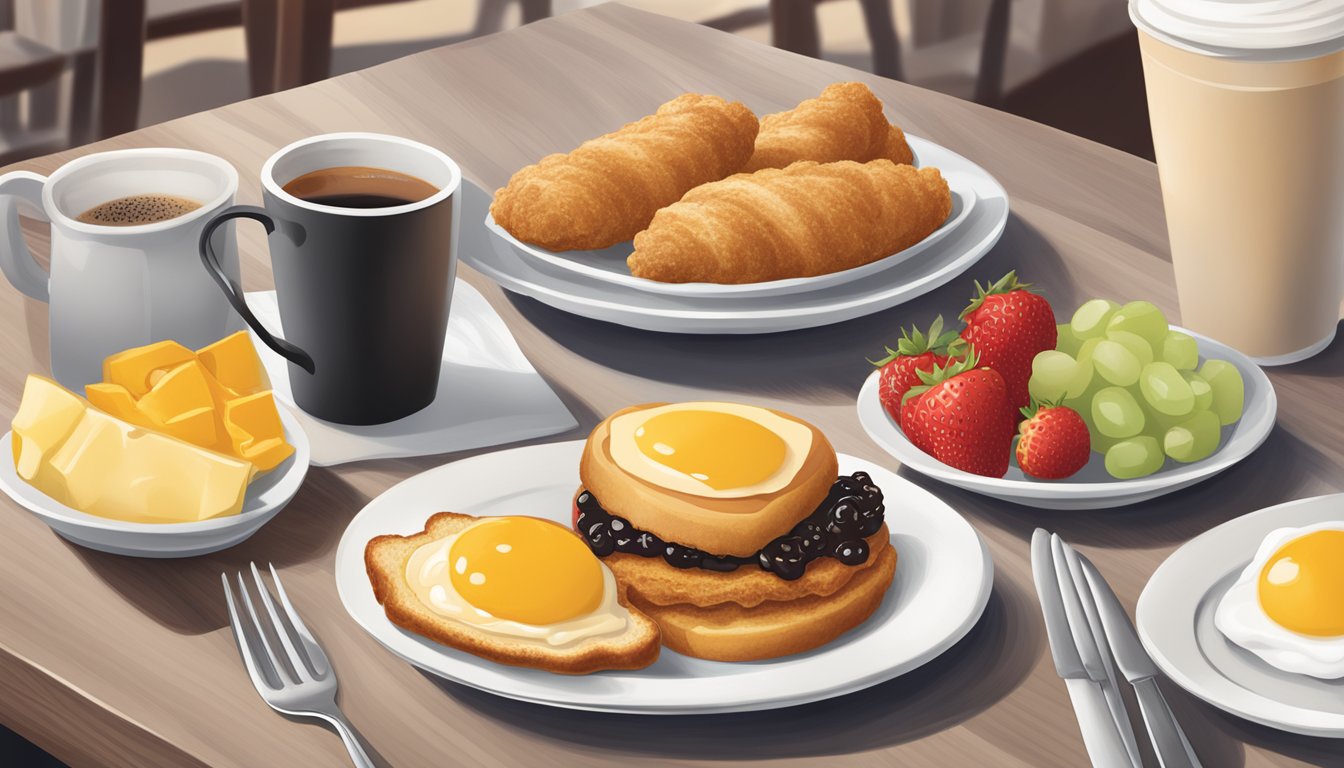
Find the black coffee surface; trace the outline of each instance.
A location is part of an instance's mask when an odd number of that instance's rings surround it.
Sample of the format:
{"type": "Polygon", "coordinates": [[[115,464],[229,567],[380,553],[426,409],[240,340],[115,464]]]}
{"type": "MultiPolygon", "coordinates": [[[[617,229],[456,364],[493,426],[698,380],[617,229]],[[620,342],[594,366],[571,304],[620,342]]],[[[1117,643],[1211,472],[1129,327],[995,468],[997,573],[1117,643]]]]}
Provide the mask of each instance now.
{"type": "Polygon", "coordinates": [[[300,199],[317,204],[336,207],[366,209],[397,206],[421,201],[439,193],[439,189],[423,179],[396,171],[364,166],[338,166],[305,173],[283,185],[284,191],[300,199]]]}

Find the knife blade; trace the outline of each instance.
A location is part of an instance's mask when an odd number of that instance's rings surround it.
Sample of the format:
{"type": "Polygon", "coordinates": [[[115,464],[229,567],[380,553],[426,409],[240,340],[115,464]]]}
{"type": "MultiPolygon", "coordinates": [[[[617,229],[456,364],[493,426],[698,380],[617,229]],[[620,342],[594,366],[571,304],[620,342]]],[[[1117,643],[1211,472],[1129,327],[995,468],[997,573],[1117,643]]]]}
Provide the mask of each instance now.
{"type": "Polygon", "coordinates": [[[1131,722],[1121,694],[1113,660],[1095,601],[1083,573],[1078,553],[1057,535],[1051,534],[1052,551],[1066,610],[1085,667],[1102,689],[1131,763],[1137,768],[1142,767],[1142,758],[1131,722]]]}
{"type": "Polygon", "coordinates": [[[1198,768],[1201,764],[1166,702],[1156,682],[1157,668],[1144,648],[1128,615],[1118,598],[1097,569],[1085,556],[1078,554],[1079,560],[1098,609],[1106,637],[1117,664],[1125,678],[1133,685],[1143,718],[1159,761],[1163,768],[1198,768]]]}
{"type": "Polygon", "coordinates": [[[1128,753],[1101,686],[1090,678],[1079,654],[1067,618],[1051,551],[1050,533],[1038,528],[1033,535],[1031,546],[1033,577],[1045,620],[1048,641],[1057,672],[1065,681],[1088,755],[1094,766],[1101,768],[1133,768],[1128,753]]]}

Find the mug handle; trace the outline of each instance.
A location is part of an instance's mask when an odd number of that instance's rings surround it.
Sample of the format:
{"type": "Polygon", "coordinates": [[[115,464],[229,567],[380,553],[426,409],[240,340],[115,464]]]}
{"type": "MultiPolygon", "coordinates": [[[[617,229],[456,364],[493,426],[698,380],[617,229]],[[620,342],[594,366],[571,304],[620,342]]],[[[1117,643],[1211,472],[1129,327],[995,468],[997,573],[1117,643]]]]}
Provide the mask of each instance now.
{"type": "Polygon", "coordinates": [[[249,205],[235,205],[214,216],[204,227],[199,242],[199,253],[204,266],[224,293],[229,302],[247,324],[270,349],[311,374],[315,374],[315,363],[309,354],[295,345],[270,333],[251,311],[246,302],[241,287],[235,284],[222,268],[212,242],[212,235],[218,227],[233,219],[244,218],[259,222],[264,226],[268,235],[275,230],[274,220],[263,208],[249,205]]]}
{"type": "Polygon", "coordinates": [[[0,249],[0,269],[17,290],[28,296],[43,302],[49,302],[50,275],[33,258],[24,238],[19,223],[18,200],[26,200],[42,211],[42,190],[47,181],[46,177],[26,171],[16,171],[0,176],[0,249]]]}

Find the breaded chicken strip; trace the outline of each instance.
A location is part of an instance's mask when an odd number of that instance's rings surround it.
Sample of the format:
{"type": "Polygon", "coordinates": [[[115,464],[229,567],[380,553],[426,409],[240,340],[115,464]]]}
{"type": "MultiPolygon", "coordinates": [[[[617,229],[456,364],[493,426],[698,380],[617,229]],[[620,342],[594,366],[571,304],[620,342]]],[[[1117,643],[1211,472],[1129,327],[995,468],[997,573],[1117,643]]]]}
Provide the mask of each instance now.
{"type": "Polygon", "coordinates": [[[685,192],[706,182],[719,180],[740,170],[752,153],[759,122],[746,106],[714,96],[687,93],[660,106],[656,112],[609,134],[586,142],[567,154],[552,154],[514,174],[507,186],[497,191],[490,211],[497,223],[519,240],[553,250],[600,249],[628,240],[647,226],[657,210],[680,199],[685,192]]]}
{"type": "Polygon", "coordinates": [[[825,163],[846,160],[865,162],[884,157],[898,163],[910,163],[913,157],[900,128],[890,124],[884,116],[882,103],[864,83],[846,82],[828,85],[817,98],[805,100],[791,110],[761,117],[754,153],[743,171],[752,171],[764,168],[783,168],[801,159],[825,163]]]}
{"type": "Polygon", "coordinates": [[[704,282],[736,284],[821,275],[860,266],[913,246],[944,223],[951,210],[950,188],[936,168],[916,168],[881,159],[865,163],[847,161],[825,164],[803,161],[784,168],[740,174],[695,188],[676,203],[659,211],[647,229],[635,236],[633,252],[626,261],[633,275],[662,282],[704,282]]]}

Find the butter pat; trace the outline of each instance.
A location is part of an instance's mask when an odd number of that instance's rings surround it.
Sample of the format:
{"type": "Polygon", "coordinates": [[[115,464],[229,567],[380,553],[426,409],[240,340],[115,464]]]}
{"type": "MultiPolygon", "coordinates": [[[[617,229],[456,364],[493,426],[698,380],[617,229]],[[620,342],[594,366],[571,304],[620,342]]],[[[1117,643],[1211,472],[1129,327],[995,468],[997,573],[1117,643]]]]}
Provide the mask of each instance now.
{"type": "Polygon", "coordinates": [[[21,477],[58,502],[87,513],[132,522],[163,523],[197,521],[240,513],[253,468],[252,463],[206,450],[177,439],[146,430],[88,406],[86,402],[45,378],[30,376],[14,427],[15,463],[21,477]]]}
{"type": "Polygon", "coordinates": [[[197,357],[206,370],[222,385],[227,388],[236,396],[252,395],[270,389],[269,379],[246,331],[239,331],[197,351],[197,357]]]}

